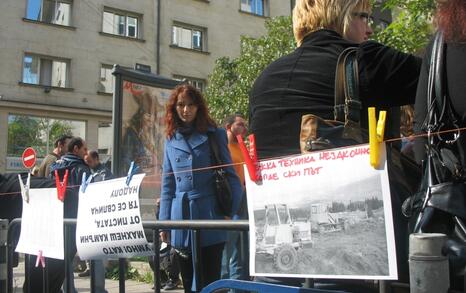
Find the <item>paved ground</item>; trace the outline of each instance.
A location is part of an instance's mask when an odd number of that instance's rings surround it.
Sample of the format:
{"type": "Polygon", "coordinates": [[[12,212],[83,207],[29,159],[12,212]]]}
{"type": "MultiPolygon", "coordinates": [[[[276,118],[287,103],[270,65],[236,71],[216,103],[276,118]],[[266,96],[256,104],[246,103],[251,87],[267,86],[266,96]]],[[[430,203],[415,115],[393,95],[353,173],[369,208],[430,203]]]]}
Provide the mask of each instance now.
{"type": "MultiPolygon", "coordinates": [[[[142,283],[130,280],[126,280],[126,292],[131,293],[149,293],[154,292],[153,285],[145,283],[142,283]]],[[[12,293],[22,293],[22,287],[24,280],[24,263],[20,262],[19,266],[14,269],[13,285],[14,289],[12,293]]],[[[75,286],[79,293],[90,293],[90,277],[79,277],[75,273],[75,286]]],[[[106,288],[109,293],[119,293],[119,285],[118,281],[106,279],[106,288]]],[[[169,292],[180,293],[184,292],[180,286],[177,290],[163,291],[161,292],[169,292]]]]}

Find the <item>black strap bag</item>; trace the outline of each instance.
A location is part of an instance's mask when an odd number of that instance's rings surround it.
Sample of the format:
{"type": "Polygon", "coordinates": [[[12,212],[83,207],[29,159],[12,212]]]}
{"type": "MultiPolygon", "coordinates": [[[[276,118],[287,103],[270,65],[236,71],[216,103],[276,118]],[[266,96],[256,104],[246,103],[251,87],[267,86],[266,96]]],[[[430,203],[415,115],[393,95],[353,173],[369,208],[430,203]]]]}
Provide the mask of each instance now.
{"type": "Polygon", "coordinates": [[[451,269],[457,274],[464,274],[466,259],[466,174],[464,169],[465,135],[460,133],[457,116],[452,107],[450,99],[446,91],[446,82],[444,61],[445,57],[445,49],[442,32],[438,32],[435,37],[432,50],[428,80],[427,96],[428,110],[426,119],[422,127],[427,134],[426,153],[426,158],[423,162],[423,175],[419,191],[404,202],[403,207],[404,215],[411,218],[411,231],[417,233],[441,233],[446,234],[449,240],[444,248],[444,253],[449,255],[451,269]]]}
{"type": "Polygon", "coordinates": [[[208,132],[208,139],[211,151],[212,164],[213,168],[214,181],[214,185],[216,193],[216,198],[220,214],[221,214],[227,217],[232,217],[232,193],[230,185],[228,181],[227,174],[226,170],[224,168],[223,163],[220,157],[218,144],[214,133],[208,132]]]}

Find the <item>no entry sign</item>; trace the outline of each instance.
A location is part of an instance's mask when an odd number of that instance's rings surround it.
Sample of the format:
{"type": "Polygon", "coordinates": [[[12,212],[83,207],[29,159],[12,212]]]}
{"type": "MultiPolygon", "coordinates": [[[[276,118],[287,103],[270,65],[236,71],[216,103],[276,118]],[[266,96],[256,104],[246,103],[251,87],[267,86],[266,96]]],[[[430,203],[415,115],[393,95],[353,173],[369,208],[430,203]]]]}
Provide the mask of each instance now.
{"type": "Polygon", "coordinates": [[[29,147],[25,149],[22,155],[22,162],[24,166],[24,167],[29,169],[33,167],[35,165],[37,156],[36,157],[36,153],[34,149],[30,147],[29,147]]]}

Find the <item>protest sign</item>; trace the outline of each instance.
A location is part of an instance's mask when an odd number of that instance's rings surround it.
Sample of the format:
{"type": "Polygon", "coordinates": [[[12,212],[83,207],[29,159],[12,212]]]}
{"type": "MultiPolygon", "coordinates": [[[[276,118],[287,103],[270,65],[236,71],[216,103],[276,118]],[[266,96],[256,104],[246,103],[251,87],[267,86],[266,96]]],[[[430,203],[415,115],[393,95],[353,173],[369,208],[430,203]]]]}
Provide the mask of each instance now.
{"type": "Polygon", "coordinates": [[[385,154],[385,149],[382,149],[384,165],[379,169],[372,168],[369,163],[369,145],[361,145],[259,162],[257,168],[260,181],[256,183],[246,179],[250,225],[251,237],[250,271],[253,275],[266,276],[355,279],[397,279],[394,236],[389,187],[385,154]]]}
{"type": "Polygon", "coordinates": [[[21,231],[19,241],[15,251],[28,254],[35,255],[43,254],[41,256],[59,259],[64,259],[63,212],[63,202],[57,199],[57,190],[54,188],[46,188],[42,189],[29,189],[29,201],[27,203],[23,197],[22,212],[21,231]]]}
{"type": "Polygon", "coordinates": [[[139,204],[139,194],[140,186],[145,174],[139,174],[133,176],[128,186],[126,184],[126,177],[111,180],[92,183],[87,186],[84,193],[80,188],[78,215],[76,237],[77,249],[81,259],[130,258],[128,257],[153,255],[153,251],[146,239],[141,220],[139,204]]]}

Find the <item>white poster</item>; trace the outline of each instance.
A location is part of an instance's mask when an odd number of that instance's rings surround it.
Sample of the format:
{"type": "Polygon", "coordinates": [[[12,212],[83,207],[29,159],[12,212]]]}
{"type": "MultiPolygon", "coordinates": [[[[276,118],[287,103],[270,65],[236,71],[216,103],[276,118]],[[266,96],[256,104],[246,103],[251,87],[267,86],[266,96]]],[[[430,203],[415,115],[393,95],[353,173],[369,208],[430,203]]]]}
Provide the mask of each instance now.
{"type": "Polygon", "coordinates": [[[133,176],[128,187],[126,184],[126,177],[89,184],[84,192],[80,188],[76,238],[77,249],[81,259],[129,258],[136,256],[142,256],[153,255],[153,252],[146,239],[141,221],[139,202],[139,194],[141,183],[146,174],[139,174],[133,176]]]}
{"type": "Polygon", "coordinates": [[[64,259],[64,251],[63,202],[57,198],[57,188],[45,188],[41,189],[29,189],[29,200],[27,203],[23,197],[22,210],[22,217],[20,237],[16,248],[16,252],[26,253],[33,255],[38,255],[42,252],[42,256],[58,259],[64,259]]]}
{"type": "MultiPolygon", "coordinates": [[[[369,164],[369,145],[362,145],[353,147],[343,148],[259,162],[258,170],[262,181],[257,183],[246,180],[251,236],[250,268],[252,275],[268,276],[347,279],[397,279],[395,245],[386,159],[382,157],[383,165],[378,171],[369,164]]],[[[385,148],[380,151],[385,157],[385,148]]]]}

